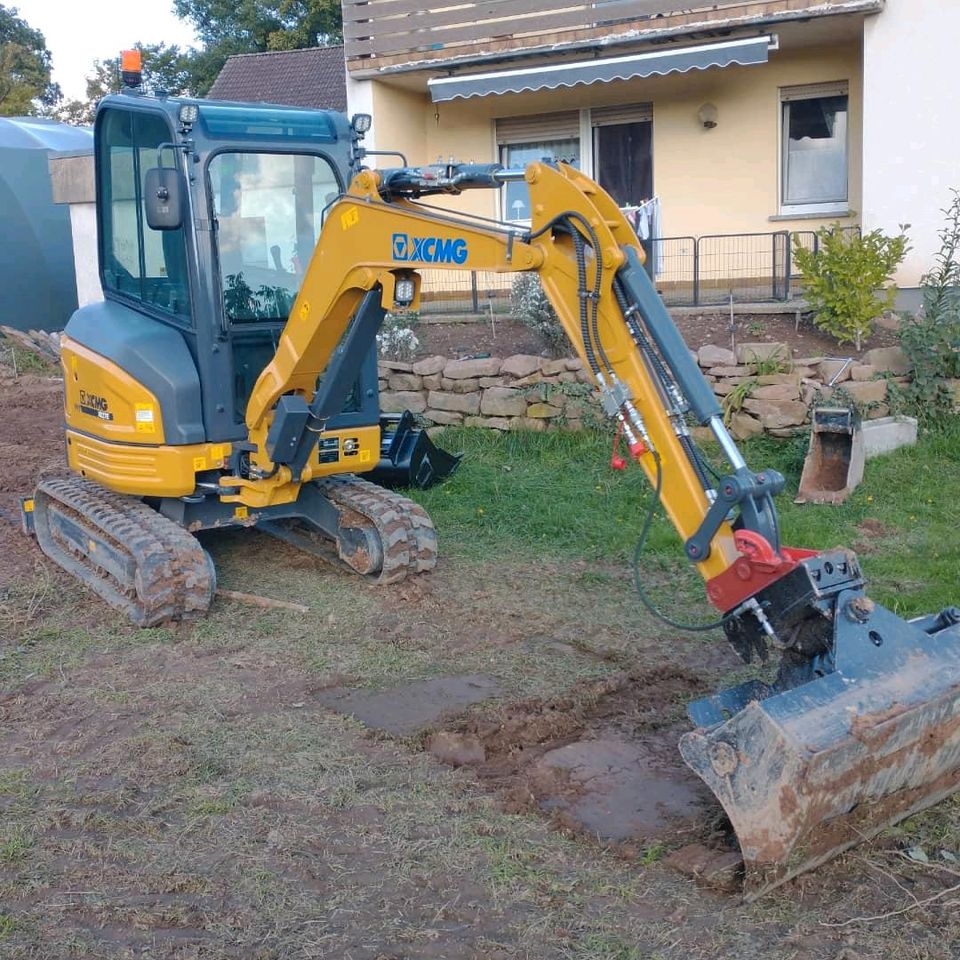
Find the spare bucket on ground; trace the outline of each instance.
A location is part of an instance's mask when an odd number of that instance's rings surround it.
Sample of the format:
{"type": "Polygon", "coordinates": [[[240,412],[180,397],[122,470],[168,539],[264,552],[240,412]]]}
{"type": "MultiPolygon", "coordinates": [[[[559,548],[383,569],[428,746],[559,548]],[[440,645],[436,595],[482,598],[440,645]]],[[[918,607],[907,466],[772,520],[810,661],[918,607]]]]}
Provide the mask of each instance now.
{"type": "Polygon", "coordinates": [[[804,465],[796,503],[842,504],[863,480],[865,456],[862,432],[856,413],[848,408],[821,408],[813,410],[813,422],[808,453],[804,465]]]}

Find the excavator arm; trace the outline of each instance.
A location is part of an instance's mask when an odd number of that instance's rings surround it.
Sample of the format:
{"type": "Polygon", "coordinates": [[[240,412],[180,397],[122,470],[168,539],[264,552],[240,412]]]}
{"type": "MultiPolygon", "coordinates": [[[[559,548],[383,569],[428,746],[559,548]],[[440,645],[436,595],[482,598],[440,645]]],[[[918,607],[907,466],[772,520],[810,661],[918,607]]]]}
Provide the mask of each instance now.
{"type": "Polygon", "coordinates": [[[295,500],[313,475],[316,447],[328,420],[338,412],[387,309],[418,306],[420,268],[537,273],[573,347],[591,372],[605,412],[619,424],[632,458],[647,475],[700,574],[729,641],[745,661],[766,660],[771,647],[780,654],[779,673],[770,681],[754,680],[689,705],[696,730],[681,739],[681,754],[724,804],[744,853],[748,897],[761,893],[960,788],[960,611],[951,609],[909,624],[867,598],[857,557],[845,548],[821,552],[783,547],[773,501],[785,479],[773,470],[751,471],[727,431],[717,402],[643,268],[643,254],[632,228],[609,196],[592,180],[568,166],[536,162],[519,172],[487,164],[361,172],[331,208],[276,354],[255,385],[246,412],[250,453],[237,475],[221,479],[222,499],[253,507],[295,500]],[[418,202],[424,197],[499,186],[521,176],[529,186],[532,218],[529,228],[464,216],[418,202]],[[691,421],[710,428],[730,469],[715,476],[689,435],[691,421]]]}

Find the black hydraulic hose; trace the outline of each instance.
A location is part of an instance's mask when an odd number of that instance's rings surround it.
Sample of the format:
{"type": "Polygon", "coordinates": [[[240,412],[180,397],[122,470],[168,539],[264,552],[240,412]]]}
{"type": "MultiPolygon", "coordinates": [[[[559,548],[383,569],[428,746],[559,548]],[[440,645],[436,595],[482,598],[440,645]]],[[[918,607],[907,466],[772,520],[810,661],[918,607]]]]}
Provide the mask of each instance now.
{"type": "Polygon", "coordinates": [[[650,451],[656,463],[656,477],[654,490],[633,555],[633,576],[635,588],[641,601],[650,614],[668,626],[685,632],[704,633],[723,627],[727,622],[734,618],[734,614],[728,614],[716,621],[705,624],[686,624],[675,621],[660,612],[646,594],[641,581],[640,572],[640,559],[645,549],[662,491],[663,481],[662,459],[656,451],[650,451]]]}

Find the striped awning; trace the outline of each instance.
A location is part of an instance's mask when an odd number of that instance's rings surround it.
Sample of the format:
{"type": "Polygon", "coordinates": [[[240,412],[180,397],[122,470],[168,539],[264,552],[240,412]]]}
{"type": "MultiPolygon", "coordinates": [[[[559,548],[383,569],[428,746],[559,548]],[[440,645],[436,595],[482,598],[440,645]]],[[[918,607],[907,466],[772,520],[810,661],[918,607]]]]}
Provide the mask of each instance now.
{"type": "Polygon", "coordinates": [[[614,58],[572,62],[521,69],[481,73],[429,79],[428,83],[433,102],[440,102],[463,98],[563,88],[622,80],[736,65],[753,65],[767,62],[770,49],[776,49],[775,39],[769,35],[741,40],[636,54],[614,58]]]}

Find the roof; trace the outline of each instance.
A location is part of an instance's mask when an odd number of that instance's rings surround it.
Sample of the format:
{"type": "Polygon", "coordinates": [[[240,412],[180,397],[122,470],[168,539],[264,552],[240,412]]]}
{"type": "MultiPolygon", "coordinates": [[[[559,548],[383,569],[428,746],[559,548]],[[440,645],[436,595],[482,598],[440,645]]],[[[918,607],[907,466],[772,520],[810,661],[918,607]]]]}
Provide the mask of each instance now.
{"type": "Polygon", "coordinates": [[[347,108],[344,53],[341,45],[234,55],[229,57],[208,94],[209,98],[246,102],[263,102],[295,106],[332,109],[344,113],[347,108]]]}
{"type": "Polygon", "coordinates": [[[7,148],[37,150],[92,152],[93,136],[91,128],[72,126],[46,118],[29,116],[31,117],[0,117],[0,148],[7,148]]]}

